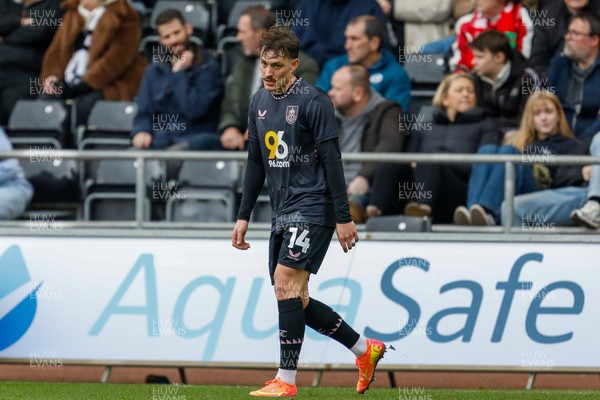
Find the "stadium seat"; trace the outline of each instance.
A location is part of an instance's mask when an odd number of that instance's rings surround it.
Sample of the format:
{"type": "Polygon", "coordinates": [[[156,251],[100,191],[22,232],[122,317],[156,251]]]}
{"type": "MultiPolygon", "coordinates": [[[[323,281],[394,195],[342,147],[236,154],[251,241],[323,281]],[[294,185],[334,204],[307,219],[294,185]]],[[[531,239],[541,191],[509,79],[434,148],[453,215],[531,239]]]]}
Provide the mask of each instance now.
{"type": "MultiPolygon", "coordinates": [[[[135,194],[136,174],[137,166],[134,160],[101,160],[96,164],[94,169],[90,171],[85,183],[84,220],[135,220],[135,194]]],[[[162,181],[165,175],[163,162],[148,159],[145,163],[145,188],[162,181]]],[[[146,196],[144,211],[145,218],[149,220],[150,212],[150,202],[146,196]]]]}
{"type": "Polygon", "coordinates": [[[224,78],[227,78],[231,73],[236,62],[239,57],[243,55],[241,48],[241,46],[238,41],[235,37],[223,37],[219,42],[217,46],[217,52],[221,65],[221,71],[224,78]]]}
{"type": "Polygon", "coordinates": [[[218,25],[217,38],[217,44],[225,37],[230,36],[235,36],[237,29],[237,24],[240,16],[245,9],[251,6],[256,5],[262,5],[271,10],[272,1],[268,0],[237,0],[231,7],[228,14],[227,23],[218,25]]]}
{"type": "Polygon", "coordinates": [[[130,136],[133,123],[137,110],[137,104],[132,102],[122,101],[108,101],[102,100],[95,103],[92,109],[89,117],[87,126],[83,131],[79,132],[78,149],[83,150],[87,148],[125,148],[130,146],[130,136]]]}
{"type": "Polygon", "coordinates": [[[167,199],[166,214],[167,221],[203,222],[229,222],[234,220],[235,192],[238,185],[240,174],[239,161],[185,161],[179,173],[178,182],[182,187],[177,186],[177,195],[171,196],[167,199]]]}
{"type": "Polygon", "coordinates": [[[445,58],[445,54],[413,54],[406,56],[404,67],[411,80],[411,102],[409,112],[416,113],[423,105],[430,105],[434,96],[438,86],[443,79],[446,71],[445,58]]]}
{"type": "Polygon", "coordinates": [[[431,232],[431,220],[426,217],[413,217],[400,215],[398,216],[387,216],[373,217],[368,219],[366,225],[366,232],[431,232]]]}
{"type": "Polygon", "coordinates": [[[37,100],[19,100],[15,105],[9,118],[7,134],[14,146],[23,147],[22,145],[37,146],[48,146],[57,149],[67,146],[67,134],[69,123],[67,108],[61,100],[55,100],[39,99],[37,100]]]}
{"type": "Polygon", "coordinates": [[[34,189],[34,195],[29,207],[30,210],[41,210],[56,217],[60,214],[65,214],[61,219],[74,219],[80,206],[81,194],[79,180],[78,161],[71,159],[62,159],[53,155],[49,149],[38,150],[33,146],[30,159],[21,159],[20,164],[24,171],[27,179],[32,185],[34,189]]]}
{"type": "Polygon", "coordinates": [[[437,54],[426,54],[416,53],[414,54],[406,55],[405,60],[404,67],[411,80],[411,83],[418,88],[425,86],[429,89],[435,89],[443,79],[446,71],[445,58],[445,54],[441,53],[437,54]]]}

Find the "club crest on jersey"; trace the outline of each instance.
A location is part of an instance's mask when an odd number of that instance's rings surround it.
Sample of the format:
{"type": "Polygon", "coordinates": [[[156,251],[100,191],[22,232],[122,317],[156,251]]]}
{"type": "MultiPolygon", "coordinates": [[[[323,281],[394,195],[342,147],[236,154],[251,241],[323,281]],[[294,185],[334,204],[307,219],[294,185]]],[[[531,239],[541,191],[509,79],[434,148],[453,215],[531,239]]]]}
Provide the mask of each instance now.
{"type": "Polygon", "coordinates": [[[299,106],[292,106],[288,105],[286,109],[286,122],[289,124],[293,124],[295,123],[297,119],[299,106]]]}

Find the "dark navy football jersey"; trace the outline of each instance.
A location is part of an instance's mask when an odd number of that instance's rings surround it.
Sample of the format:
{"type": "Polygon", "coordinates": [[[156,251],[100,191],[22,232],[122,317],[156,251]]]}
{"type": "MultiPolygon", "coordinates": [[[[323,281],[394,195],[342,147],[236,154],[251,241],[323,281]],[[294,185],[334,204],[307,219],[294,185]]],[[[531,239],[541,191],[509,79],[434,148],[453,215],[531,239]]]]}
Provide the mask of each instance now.
{"type": "Polygon", "coordinates": [[[254,94],[250,102],[248,128],[248,141],[259,142],[270,196],[274,227],[305,222],[335,227],[336,219],[331,194],[326,182],[324,168],[317,155],[316,144],[338,137],[333,106],[328,96],[301,79],[297,79],[285,94],[277,96],[263,88],[254,94]]]}

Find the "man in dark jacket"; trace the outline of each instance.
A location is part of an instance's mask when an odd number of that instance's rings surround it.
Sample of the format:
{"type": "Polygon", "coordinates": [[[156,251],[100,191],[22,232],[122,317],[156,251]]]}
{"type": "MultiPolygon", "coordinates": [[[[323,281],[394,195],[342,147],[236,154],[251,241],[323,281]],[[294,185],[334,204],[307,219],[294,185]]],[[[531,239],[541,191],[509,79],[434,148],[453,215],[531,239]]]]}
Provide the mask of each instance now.
{"type": "Polygon", "coordinates": [[[348,24],[353,18],[363,15],[373,15],[386,27],[388,20],[376,0],[303,0],[296,9],[294,19],[305,20],[307,24],[291,24],[292,28],[300,40],[300,48],[304,50],[319,63],[321,67],[329,60],[337,56],[345,55],[344,46],[345,41],[344,32],[348,24]]]}
{"type": "Polygon", "coordinates": [[[153,63],[147,68],[139,91],[136,98],[138,110],[132,131],[132,145],[137,148],[163,149],[173,147],[177,149],[202,150],[222,149],[217,131],[219,110],[223,86],[223,81],[218,62],[202,48],[189,40],[193,30],[178,11],[169,8],[159,15],[156,21],[161,47],[153,50],[153,63]]]}
{"type": "Polygon", "coordinates": [[[39,74],[44,54],[62,20],[63,10],[59,8],[60,0],[25,0],[22,6],[16,4],[11,0],[0,0],[0,124],[6,124],[14,104],[20,99],[25,99],[34,97],[41,92],[40,85],[37,85],[37,78],[39,74]]]}
{"type": "Polygon", "coordinates": [[[557,0],[550,3],[546,9],[541,10],[537,13],[538,17],[534,22],[534,34],[530,60],[530,65],[540,72],[545,73],[552,58],[559,55],[563,48],[564,44],[564,37],[568,29],[569,21],[574,15],[583,12],[591,12],[600,16],[600,1],[594,0],[557,0]]]}
{"type": "MultiPolygon", "coordinates": [[[[353,65],[343,67],[336,71],[331,80],[331,88],[328,93],[333,103],[340,131],[339,136],[341,153],[378,152],[401,152],[403,145],[403,137],[398,129],[398,123],[401,110],[398,104],[385,98],[371,88],[367,69],[360,65],[353,65]]],[[[363,209],[367,205],[369,189],[377,168],[377,163],[344,162],[344,169],[352,216],[355,222],[364,222],[364,214],[363,209]]],[[[394,186],[394,181],[389,183],[394,186]]]]}
{"type": "MultiPolygon", "coordinates": [[[[237,27],[237,38],[242,46],[243,56],[238,57],[230,77],[228,77],[224,98],[221,107],[221,115],[218,129],[221,134],[221,143],[224,148],[234,150],[243,150],[246,143],[249,100],[252,95],[263,86],[261,74],[259,68],[259,41],[263,33],[276,24],[276,18],[275,14],[261,5],[256,5],[248,8],[241,14],[237,27]]],[[[319,68],[316,62],[309,56],[301,51],[299,55],[299,66],[295,74],[313,85],[319,75],[319,68]]]]}
{"type": "Polygon", "coordinates": [[[600,130],[600,17],[587,13],[581,13],[571,19],[565,38],[564,53],[554,58],[551,62],[548,73],[548,87],[554,91],[560,100],[570,126],[577,137],[581,139],[587,136],[593,135],[600,130]]]}
{"type": "Polygon", "coordinates": [[[541,79],[533,69],[527,67],[524,57],[518,52],[512,49],[506,34],[493,30],[489,30],[482,33],[473,40],[470,45],[473,53],[473,64],[475,88],[478,106],[482,108],[495,124],[497,128],[518,128],[522,111],[529,95],[541,89],[541,79]]]}

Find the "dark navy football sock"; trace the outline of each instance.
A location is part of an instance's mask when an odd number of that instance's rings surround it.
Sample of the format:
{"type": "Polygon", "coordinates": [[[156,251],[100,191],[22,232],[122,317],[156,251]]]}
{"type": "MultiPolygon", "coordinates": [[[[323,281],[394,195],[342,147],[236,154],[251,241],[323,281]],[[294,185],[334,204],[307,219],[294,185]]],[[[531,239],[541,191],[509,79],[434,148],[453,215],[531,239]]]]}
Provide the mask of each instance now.
{"type": "Polygon", "coordinates": [[[304,310],[306,324],[317,332],[330,337],[347,347],[350,350],[359,339],[360,335],[355,331],[343,320],[341,316],[330,307],[310,297],[308,306],[304,310]]]}
{"type": "Polygon", "coordinates": [[[303,307],[302,299],[299,297],[280,301],[278,301],[279,319],[280,353],[280,369],[289,370],[296,370],[303,341],[305,332],[305,317],[303,307]]]}

